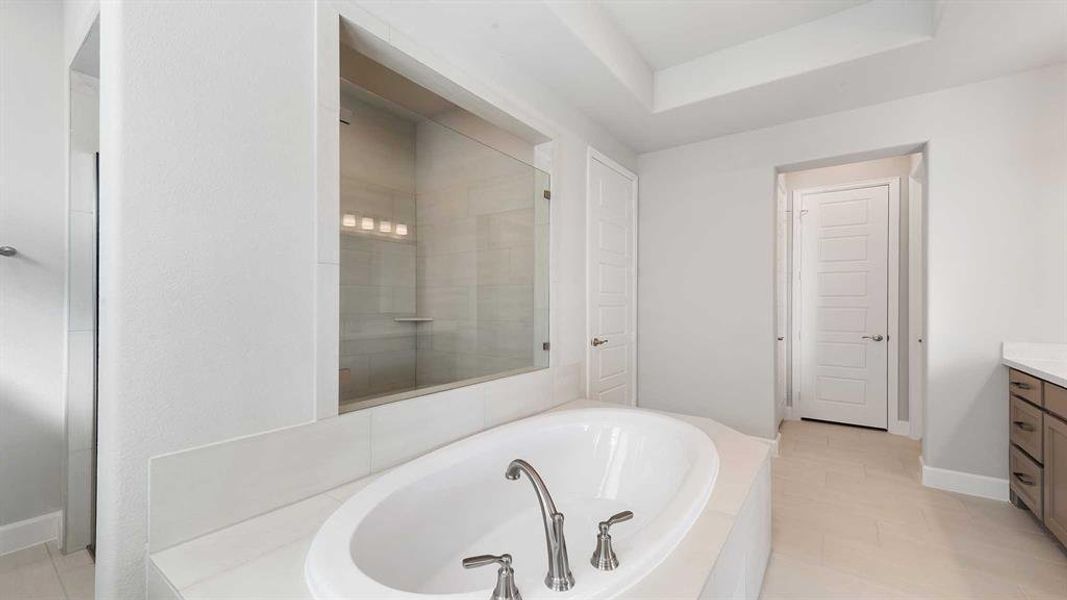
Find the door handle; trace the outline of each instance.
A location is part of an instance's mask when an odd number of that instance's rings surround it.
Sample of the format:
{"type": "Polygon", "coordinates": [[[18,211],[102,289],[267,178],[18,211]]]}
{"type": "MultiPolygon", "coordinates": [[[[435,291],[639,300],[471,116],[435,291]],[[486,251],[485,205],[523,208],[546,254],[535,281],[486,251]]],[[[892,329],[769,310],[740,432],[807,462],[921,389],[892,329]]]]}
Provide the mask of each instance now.
{"type": "Polygon", "coordinates": [[[1013,423],[1016,427],[1025,432],[1034,432],[1036,429],[1033,424],[1022,421],[1013,421],[1013,423]]]}
{"type": "Polygon", "coordinates": [[[873,334],[875,335],[867,336],[868,335],[862,336],[862,339],[869,339],[876,342],[880,342],[884,340],[885,338],[883,335],[879,334],[873,334]]]}
{"type": "Polygon", "coordinates": [[[8,246],[0,246],[0,256],[7,257],[11,257],[17,255],[18,251],[14,247],[8,246]]]}
{"type": "Polygon", "coordinates": [[[591,342],[592,346],[596,347],[607,343],[609,339],[604,339],[596,338],[595,336],[591,342]]]}
{"type": "Polygon", "coordinates": [[[1028,486],[1032,486],[1036,485],[1036,482],[1026,474],[1021,472],[1013,472],[1013,476],[1023,484],[1028,486]]]}

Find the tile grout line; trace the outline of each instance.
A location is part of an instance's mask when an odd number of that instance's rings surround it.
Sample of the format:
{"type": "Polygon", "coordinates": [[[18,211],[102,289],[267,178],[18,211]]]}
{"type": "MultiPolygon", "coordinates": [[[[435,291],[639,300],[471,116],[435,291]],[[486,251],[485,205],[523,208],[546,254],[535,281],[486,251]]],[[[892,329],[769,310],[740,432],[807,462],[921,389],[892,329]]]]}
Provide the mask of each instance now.
{"type": "MultiPolygon", "coordinates": [[[[70,600],[70,594],[61,576],[53,554],[52,549],[46,541],[45,546],[46,552],[49,558],[49,563],[51,564],[53,571],[60,586],[60,589],[63,590],[64,597],[68,600],[70,600]]],[[[57,552],[58,550],[58,540],[56,540],[57,544],[57,552]]],[[[95,596],[95,589],[94,594],[95,596]]]]}

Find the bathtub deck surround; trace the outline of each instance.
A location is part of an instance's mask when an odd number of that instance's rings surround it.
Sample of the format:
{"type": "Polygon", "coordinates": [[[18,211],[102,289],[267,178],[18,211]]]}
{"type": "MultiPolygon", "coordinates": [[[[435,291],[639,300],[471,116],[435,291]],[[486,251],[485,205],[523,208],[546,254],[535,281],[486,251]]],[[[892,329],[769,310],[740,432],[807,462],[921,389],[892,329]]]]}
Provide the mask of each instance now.
{"type": "Polygon", "coordinates": [[[686,534],[710,496],[720,464],[715,448],[707,433],[676,418],[640,410],[597,408],[556,412],[518,421],[455,443],[392,470],[340,508],[319,530],[308,554],[306,572],[309,587],[316,598],[415,598],[424,595],[458,595],[481,599],[494,581],[484,573],[459,568],[465,556],[504,552],[514,556],[515,581],[525,599],[550,598],[573,588],[580,597],[618,597],[653,570],[686,534]],[[595,551],[598,522],[627,509],[637,514],[636,523],[619,533],[617,544],[626,563],[611,574],[596,569],[588,559],[595,551]],[[417,551],[409,532],[417,532],[417,551]]]}
{"type": "Polygon", "coordinates": [[[581,365],[559,366],[363,410],[333,418],[218,443],[153,458],[150,469],[149,553],[154,553],[355,480],[381,472],[444,445],[492,427],[546,411],[580,397],[581,365]]]}
{"type": "MultiPolygon", "coordinates": [[[[713,441],[721,463],[714,487],[689,529],[665,559],[624,593],[626,597],[663,598],[724,597],[738,590],[746,597],[757,596],[770,550],[770,454],[768,445],[705,418],[670,415],[694,426],[713,441]]],[[[175,594],[158,596],[170,598],[264,597],[313,598],[305,580],[305,559],[318,529],[353,495],[381,477],[393,477],[403,466],[387,473],[364,478],[152,554],[151,561],[175,594]]],[[[568,526],[572,568],[577,578],[575,589],[566,595],[581,594],[583,568],[605,577],[625,575],[622,569],[613,573],[594,571],[588,560],[596,537],[595,523],[588,533],[568,526]]],[[[579,399],[555,409],[564,414],[533,417],[568,420],[581,409],[613,406],[579,399]]],[[[544,547],[538,547],[536,567],[517,561],[513,564],[521,586],[523,573],[542,579],[544,547]]],[[[532,503],[529,488],[506,481],[500,471],[501,484],[532,503]]],[[[486,598],[493,583],[493,575],[481,569],[467,572],[482,581],[486,598]]],[[[542,587],[519,587],[525,598],[537,597],[542,591],[550,597],[556,594],[542,587]]],[[[659,414],[637,409],[615,407],[610,413],[659,414]]],[[[486,547],[470,554],[511,552],[510,548],[486,547]]],[[[575,510],[567,503],[559,505],[562,513],[575,510]]],[[[621,540],[626,538],[623,524],[616,533],[621,540]]],[[[503,457],[501,470],[511,457],[503,457]]],[[[609,517],[610,509],[597,520],[609,517]]],[[[625,566],[627,554],[620,553],[625,566]]]]}

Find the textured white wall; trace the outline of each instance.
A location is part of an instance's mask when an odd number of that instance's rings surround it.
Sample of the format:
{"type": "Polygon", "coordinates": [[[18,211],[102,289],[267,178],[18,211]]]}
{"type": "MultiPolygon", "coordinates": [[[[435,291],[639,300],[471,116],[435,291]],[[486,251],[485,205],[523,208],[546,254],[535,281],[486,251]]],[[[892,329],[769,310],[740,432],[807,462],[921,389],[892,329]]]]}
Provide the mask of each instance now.
{"type": "Polygon", "coordinates": [[[217,2],[108,2],[101,7],[102,198],[101,217],[99,473],[97,595],[102,598],[143,598],[149,456],[313,419],[314,301],[314,3],[281,1],[256,4],[217,2]]]}
{"type": "Polygon", "coordinates": [[[927,465],[1003,478],[1007,471],[1006,372],[998,365],[1002,340],[1067,341],[1067,253],[1062,236],[1067,227],[1067,73],[1061,65],[644,155],[639,159],[642,178],[640,256],[639,379],[643,405],[712,417],[763,437],[773,436],[773,385],[774,169],[778,166],[928,142],[928,377],[924,450],[927,465]]]}
{"type": "Polygon", "coordinates": [[[20,255],[0,259],[0,526],[62,509],[61,485],[65,448],[63,396],[66,235],[66,185],[63,175],[66,163],[65,66],[63,59],[63,6],[58,2],[17,1],[0,3],[0,244],[16,247],[20,255]]]}

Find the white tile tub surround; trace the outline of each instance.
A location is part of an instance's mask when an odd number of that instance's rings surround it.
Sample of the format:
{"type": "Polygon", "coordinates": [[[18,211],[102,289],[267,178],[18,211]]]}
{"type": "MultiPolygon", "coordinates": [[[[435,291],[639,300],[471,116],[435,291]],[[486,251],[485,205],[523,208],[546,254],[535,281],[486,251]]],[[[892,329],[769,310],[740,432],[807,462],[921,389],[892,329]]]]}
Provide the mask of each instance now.
{"type": "Polygon", "coordinates": [[[1063,387],[1067,387],[1067,344],[1042,343],[1004,342],[1002,352],[1002,364],[1020,370],[1063,387]]]}
{"type": "MultiPolygon", "coordinates": [[[[673,415],[702,429],[713,439],[721,460],[717,482],[705,509],[683,541],[657,569],[624,595],[628,598],[682,598],[757,597],[770,551],[770,456],[766,444],[708,419],[673,415]]],[[[340,504],[374,478],[368,477],[164,550],[151,555],[151,561],[186,600],[223,597],[290,598],[311,598],[304,581],[304,558],[317,529],[340,504]]],[[[579,400],[560,406],[559,410],[615,405],[579,400]]]]}
{"type": "Polygon", "coordinates": [[[333,487],[362,478],[489,427],[545,411],[580,397],[581,363],[563,367],[554,367],[354,412],[321,421],[240,438],[153,458],[150,468],[149,548],[153,553],[321,493],[333,487]]]}
{"type": "Polygon", "coordinates": [[[149,551],[161,550],[197,536],[308,497],[370,473],[371,457],[370,412],[360,411],[342,417],[255,435],[153,458],[150,464],[149,551]]]}
{"type": "Polygon", "coordinates": [[[469,391],[463,387],[434,395],[418,397],[407,401],[383,405],[370,411],[372,439],[371,444],[371,470],[375,472],[394,466],[420,455],[433,448],[480,431],[486,427],[486,407],[484,391],[469,391]]]}

